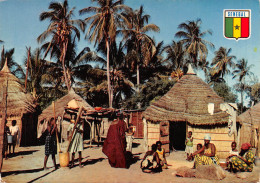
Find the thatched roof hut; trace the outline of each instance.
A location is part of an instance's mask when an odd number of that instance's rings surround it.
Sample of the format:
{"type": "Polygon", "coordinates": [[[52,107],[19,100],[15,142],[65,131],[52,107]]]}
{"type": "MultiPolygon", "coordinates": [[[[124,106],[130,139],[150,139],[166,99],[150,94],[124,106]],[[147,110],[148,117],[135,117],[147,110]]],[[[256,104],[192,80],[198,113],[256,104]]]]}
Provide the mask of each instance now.
{"type": "Polygon", "coordinates": [[[18,125],[20,129],[21,139],[21,145],[33,145],[36,140],[36,134],[37,118],[36,105],[32,96],[28,93],[27,93],[17,77],[13,75],[7,65],[7,60],[4,66],[0,72],[0,103],[3,104],[4,95],[4,91],[5,91],[7,86],[7,106],[3,105],[0,105],[0,118],[2,118],[2,112],[6,106],[7,112],[6,116],[8,121],[7,125],[11,127],[11,121],[16,119],[18,125]]]}
{"type": "MultiPolygon", "coordinates": [[[[64,110],[67,105],[70,101],[74,99],[77,101],[78,107],[84,106],[83,107],[87,110],[94,110],[94,108],[87,103],[83,98],[76,94],[74,90],[72,88],[68,93],[68,94],[59,99],[58,99],[54,102],[55,104],[55,113],[56,117],[60,116],[61,117],[63,116],[64,110]]],[[[51,119],[54,115],[53,106],[51,105],[42,111],[42,112],[39,116],[38,121],[37,134],[38,132],[37,137],[39,138],[41,137],[43,132],[45,131],[47,127],[47,123],[45,123],[51,119]]]]}
{"type": "Polygon", "coordinates": [[[241,134],[240,139],[241,143],[243,143],[250,142],[253,147],[257,147],[260,145],[258,144],[259,138],[260,120],[260,103],[257,103],[257,104],[253,106],[249,109],[243,113],[239,115],[239,118],[242,124],[241,130],[241,134]]]}
{"type": "MultiPolygon", "coordinates": [[[[24,88],[17,77],[13,75],[7,65],[6,61],[4,66],[0,72],[0,103],[2,103],[3,96],[4,90],[7,84],[7,95],[8,93],[7,102],[7,117],[20,116],[24,113],[31,113],[35,112],[36,105],[35,105],[33,97],[28,93],[26,93],[24,88]]],[[[3,111],[4,106],[0,105],[0,110],[3,111]]]]}
{"type": "MultiPolygon", "coordinates": [[[[64,110],[67,105],[71,100],[75,99],[78,103],[79,107],[83,106],[85,109],[90,110],[94,110],[94,108],[89,105],[83,98],[76,94],[74,90],[72,88],[68,93],[68,94],[59,99],[58,98],[55,102],[55,112],[56,116],[62,116],[64,112],[64,110]]],[[[38,121],[40,122],[45,119],[48,121],[52,116],[53,118],[53,106],[51,105],[42,111],[42,112],[39,116],[38,121]]]]}
{"type": "Polygon", "coordinates": [[[164,148],[169,152],[170,148],[180,149],[181,150],[185,148],[185,139],[188,131],[192,131],[194,139],[194,149],[197,143],[203,143],[204,134],[211,133],[213,143],[218,147],[222,146],[221,152],[229,152],[231,142],[234,141],[234,134],[231,138],[228,134],[229,129],[228,124],[230,116],[227,112],[221,110],[221,106],[224,102],[224,100],[216,94],[214,90],[206,83],[199,78],[190,67],[188,72],[162,97],[157,101],[153,103],[143,112],[143,116],[145,135],[147,146],[149,146],[159,140],[164,144],[164,148]]]}
{"type": "Polygon", "coordinates": [[[218,96],[212,88],[198,77],[194,74],[187,74],[182,77],[180,81],[175,84],[172,89],[157,101],[151,104],[145,111],[142,115],[148,120],[154,122],[166,121],[170,121],[174,119],[176,121],[186,121],[194,125],[210,125],[227,123],[227,120],[229,116],[226,112],[223,112],[220,108],[220,104],[224,102],[222,98],[218,96]],[[208,103],[214,103],[214,113],[210,114],[208,111],[208,103]]]}

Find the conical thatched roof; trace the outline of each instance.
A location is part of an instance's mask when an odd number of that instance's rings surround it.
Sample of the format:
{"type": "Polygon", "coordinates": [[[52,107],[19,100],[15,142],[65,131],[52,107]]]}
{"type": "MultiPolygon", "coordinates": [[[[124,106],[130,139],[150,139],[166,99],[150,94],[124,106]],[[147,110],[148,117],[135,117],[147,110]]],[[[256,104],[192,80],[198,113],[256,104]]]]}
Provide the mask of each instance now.
{"type": "Polygon", "coordinates": [[[227,123],[229,115],[227,113],[220,110],[220,104],[224,103],[223,99],[216,94],[210,86],[203,81],[191,70],[191,72],[189,72],[180,79],[172,88],[172,89],[157,101],[147,108],[143,114],[146,119],[153,122],[168,121],[186,121],[191,124],[196,125],[206,125],[227,123]],[[211,115],[208,111],[208,103],[214,103],[214,113],[211,115]]]}
{"type": "Polygon", "coordinates": [[[260,103],[257,103],[257,104],[253,106],[249,109],[243,113],[239,115],[239,118],[241,122],[252,124],[257,128],[260,123],[260,103]]]}
{"type": "MultiPolygon", "coordinates": [[[[68,94],[59,99],[55,101],[55,115],[58,116],[62,116],[64,111],[64,109],[71,100],[75,99],[78,103],[79,107],[83,106],[85,109],[90,110],[94,110],[94,108],[89,105],[85,100],[78,95],[77,95],[73,89],[71,89],[68,93],[68,94]]],[[[39,116],[38,121],[40,122],[45,119],[48,120],[52,117],[53,117],[53,106],[51,105],[44,109],[41,115],[39,116]]]]}
{"type": "MultiPolygon", "coordinates": [[[[19,79],[12,74],[7,65],[7,61],[6,61],[4,66],[0,72],[0,103],[2,104],[3,102],[4,94],[7,84],[7,115],[8,117],[15,116],[21,116],[21,114],[26,113],[33,113],[35,110],[36,104],[35,106],[33,98],[29,93],[25,93],[25,91],[22,84],[20,83],[19,79]]],[[[6,107],[2,105],[0,105],[0,111],[3,111],[3,107],[6,107]]]]}

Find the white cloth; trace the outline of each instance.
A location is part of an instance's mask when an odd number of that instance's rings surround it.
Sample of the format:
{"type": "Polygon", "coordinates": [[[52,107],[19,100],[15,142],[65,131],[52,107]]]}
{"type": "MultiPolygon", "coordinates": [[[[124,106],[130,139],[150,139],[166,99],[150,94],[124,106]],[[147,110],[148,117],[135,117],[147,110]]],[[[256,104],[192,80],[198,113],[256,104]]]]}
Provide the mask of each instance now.
{"type": "Polygon", "coordinates": [[[186,153],[190,154],[194,152],[193,149],[194,148],[190,146],[186,146],[185,151],[186,153]]]}
{"type": "Polygon", "coordinates": [[[13,143],[16,143],[17,145],[20,144],[20,131],[18,126],[16,125],[14,126],[10,126],[9,128],[10,132],[13,137],[13,143]]]}
{"type": "Polygon", "coordinates": [[[13,135],[13,136],[18,134],[19,130],[19,128],[16,124],[15,126],[11,126],[9,127],[11,135],[13,135]]]}
{"type": "Polygon", "coordinates": [[[134,139],[132,135],[127,135],[127,132],[126,134],[126,139],[127,145],[126,149],[131,152],[132,152],[132,145],[133,139],[134,139]]]}
{"type": "Polygon", "coordinates": [[[238,151],[234,151],[230,150],[229,154],[231,155],[235,155],[238,156],[239,154],[239,152],[238,151]]]}

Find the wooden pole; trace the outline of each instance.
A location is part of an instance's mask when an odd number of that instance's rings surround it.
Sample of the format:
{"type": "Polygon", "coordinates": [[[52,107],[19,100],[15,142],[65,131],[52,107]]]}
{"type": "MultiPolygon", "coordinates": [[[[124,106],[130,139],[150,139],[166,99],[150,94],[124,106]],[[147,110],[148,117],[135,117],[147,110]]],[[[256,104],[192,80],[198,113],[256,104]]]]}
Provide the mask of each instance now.
{"type": "MultiPolygon", "coordinates": [[[[56,127],[55,131],[56,135],[57,145],[58,152],[61,153],[60,145],[58,136],[57,127],[56,127]]],[[[56,124],[56,120],[55,109],[55,102],[53,100],[52,104],[53,106],[54,120],[56,124]]]]}
{"type": "Polygon", "coordinates": [[[72,138],[74,134],[74,132],[76,128],[78,122],[80,118],[83,108],[82,106],[81,106],[78,112],[76,121],[71,135],[69,139],[69,144],[66,152],[68,152],[68,151],[70,147],[72,138]]]}
{"type": "Polygon", "coordinates": [[[25,89],[27,93],[27,86],[28,72],[29,63],[30,55],[30,48],[29,46],[28,53],[27,64],[26,68],[26,72],[25,85],[25,89]]]}
{"type": "Polygon", "coordinates": [[[3,163],[3,155],[5,155],[4,142],[4,137],[5,133],[4,135],[5,125],[7,109],[7,98],[8,84],[8,80],[6,77],[6,85],[3,95],[3,100],[2,100],[4,105],[2,106],[4,106],[2,114],[2,119],[0,127],[0,174],[1,172],[1,171],[3,163]]]}

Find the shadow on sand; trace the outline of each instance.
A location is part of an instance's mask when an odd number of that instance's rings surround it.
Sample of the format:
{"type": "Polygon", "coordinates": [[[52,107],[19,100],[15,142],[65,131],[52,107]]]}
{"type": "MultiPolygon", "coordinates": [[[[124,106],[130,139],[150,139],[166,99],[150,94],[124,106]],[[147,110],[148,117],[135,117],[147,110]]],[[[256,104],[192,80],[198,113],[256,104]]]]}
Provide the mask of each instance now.
{"type": "Polygon", "coordinates": [[[2,177],[6,177],[7,176],[20,174],[23,173],[21,174],[28,173],[34,173],[39,172],[43,170],[43,168],[38,168],[40,169],[35,169],[23,170],[19,170],[6,172],[2,172],[2,177]]]}
{"type": "Polygon", "coordinates": [[[6,157],[11,158],[18,156],[21,156],[33,154],[35,152],[40,151],[38,150],[31,150],[29,151],[22,151],[16,152],[13,154],[7,154],[9,155],[6,157]]]}

